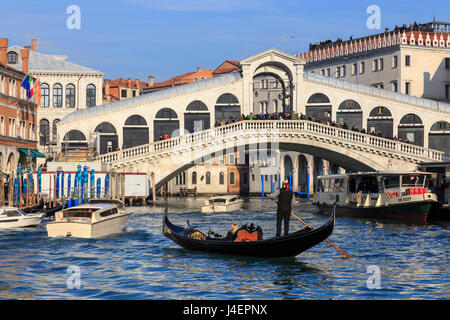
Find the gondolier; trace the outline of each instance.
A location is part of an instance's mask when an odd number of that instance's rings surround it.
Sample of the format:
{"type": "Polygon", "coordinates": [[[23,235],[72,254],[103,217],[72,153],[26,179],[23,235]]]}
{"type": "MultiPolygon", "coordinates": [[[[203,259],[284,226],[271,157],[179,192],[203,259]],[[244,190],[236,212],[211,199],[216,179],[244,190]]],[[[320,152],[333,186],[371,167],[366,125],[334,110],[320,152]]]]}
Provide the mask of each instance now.
{"type": "Polygon", "coordinates": [[[276,235],[277,237],[281,236],[281,225],[283,219],[284,221],[284,236],[288,235],[289,229],[289,225],[290,217],[292,209],[292,205],[294,204],[295,200],[292,190],[290,190],[288,181],[284,181],[282,188],[274,193],[270,194],[271,195],[267,196],[273,200],[276,198],[278,199],[277,204],[277,216],[276,235]]]}

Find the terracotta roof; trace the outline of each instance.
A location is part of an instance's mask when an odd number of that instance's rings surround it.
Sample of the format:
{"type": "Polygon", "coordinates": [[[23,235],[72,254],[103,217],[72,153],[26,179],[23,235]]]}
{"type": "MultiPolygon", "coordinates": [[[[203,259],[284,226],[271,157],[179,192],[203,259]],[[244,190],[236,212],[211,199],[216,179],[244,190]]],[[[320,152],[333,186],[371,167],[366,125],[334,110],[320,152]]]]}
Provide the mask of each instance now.
{"type": "Polygon", "coordinates": [[[152,89],[155,88],[160,88],[171,87],[195,82],[194,78],[199,78],[203,77],[204,79],[201,80],[207,79],[212,77],[213,70],[201,69],[200,69],[196,72],[190,72],[173,77],[171,79],[161,82],[157,82],[152,85],[152,86],[146,88],[152,89]]]}
{"type": "Polygon", "coordinates": [[[213,75],[217,75],[231,72],[239,70],[239,61],[233,60],[227,60],[220,65],[220,66],[213,71],[213,75]]]}
{"type": "MultiPolygon", "coordinates": [[[[119,79],[110,80],[109,82],[110,88],[114,87],[118,87],[143,88],[147,88],[148,84],[145,82],[138,79],[136,80],[127,79],[123,78],[117,78],[119,79]]],[[[104,88],[107,80],[108,81],[109,80],[105,79],[103,85],[104,88]]]]}

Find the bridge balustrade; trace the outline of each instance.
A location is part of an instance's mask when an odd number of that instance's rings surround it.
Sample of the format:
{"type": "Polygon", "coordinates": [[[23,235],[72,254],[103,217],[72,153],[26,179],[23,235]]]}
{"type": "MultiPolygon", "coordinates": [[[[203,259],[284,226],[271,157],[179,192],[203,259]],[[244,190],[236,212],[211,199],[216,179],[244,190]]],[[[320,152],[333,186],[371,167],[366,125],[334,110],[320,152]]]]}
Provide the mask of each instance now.
{"type": "Polygon", "coordinates": [[[193,147],[205,143],[211,142],[212,139],[223,139],[241,136],[249,135],[255,132],[266,131],[266,134],[299,134],[308,133],[314,136],[330,139],[339,142],[353,143],[353,147],[373,147],[381,152],[389,151],[398,154],[426,160],[443,161],[447,160],[448,156],[443,152],[401,142],[335,127],[306,120],[246,120],[197,132],[147,144],[98,156],[95,160],[107,163],[116,163],[144,155],[155,155],[162,152],[169,152],[176,147],[193,147]]]}

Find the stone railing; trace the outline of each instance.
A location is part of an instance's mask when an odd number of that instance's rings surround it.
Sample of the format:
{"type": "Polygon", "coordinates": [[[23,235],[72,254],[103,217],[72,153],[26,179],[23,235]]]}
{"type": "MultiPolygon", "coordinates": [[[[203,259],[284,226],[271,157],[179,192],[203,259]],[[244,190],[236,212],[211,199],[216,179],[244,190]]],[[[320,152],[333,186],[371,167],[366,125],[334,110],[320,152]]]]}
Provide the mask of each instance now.
{"type": "Polygon", "coordinates": [[[307,135],[312,139],[319,138],[327,140],[331,143],[339,143],[351,148],[360,148],[371,149],[373,153],[384,154],[389,154],[411,159],[418,162],[423,161],[446,161],[450,158],[444,152],[410,144],[343,129],[305,120],[247,120],[190,134],[184,135],[131,148],[97,156],[95,160],[105,163],[117,164],[130,162],[138,158],[145,157],[149,158],[158,157],[165,153],[179,152],[183,149],[202,147],[200,146],[237,137],[244,138],[255,133],[266,135],[276,135],[280,136],[287,135],[300,137],[307,135]]]}

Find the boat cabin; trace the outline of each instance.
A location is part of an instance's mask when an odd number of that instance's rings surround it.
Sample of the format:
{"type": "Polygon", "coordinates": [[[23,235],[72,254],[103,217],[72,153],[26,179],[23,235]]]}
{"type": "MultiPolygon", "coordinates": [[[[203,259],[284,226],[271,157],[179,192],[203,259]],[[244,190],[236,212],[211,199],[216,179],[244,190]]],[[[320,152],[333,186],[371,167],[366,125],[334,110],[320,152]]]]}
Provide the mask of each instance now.
{"type": "Polygon", "coordinates": [[[1,207],[0,210],[0,217],[13,217],[22,216],[26,214],[21,210],[15,207],[1,207]]]}
{"type": "Polygon", "coordinates": [[[109,205],[103,206],[98,204],[94,206],[87,205],[85,206],[80,206],[69,208],[59,212],[55,216],[55,221],[60,221],[64,220],[76,222],[94,222],[99,221],[111,215],[119,213],[118,208],[116,207],[112,207],[109,205]]]}
{"type": "Polygon", "coordinates": [[[239,200],[239,197],[234,195],[229,195],[231,196],[219,196],[210,198],[207,200],[205,200],[205,205],[225,205],[230,204],[239,200]]]}

